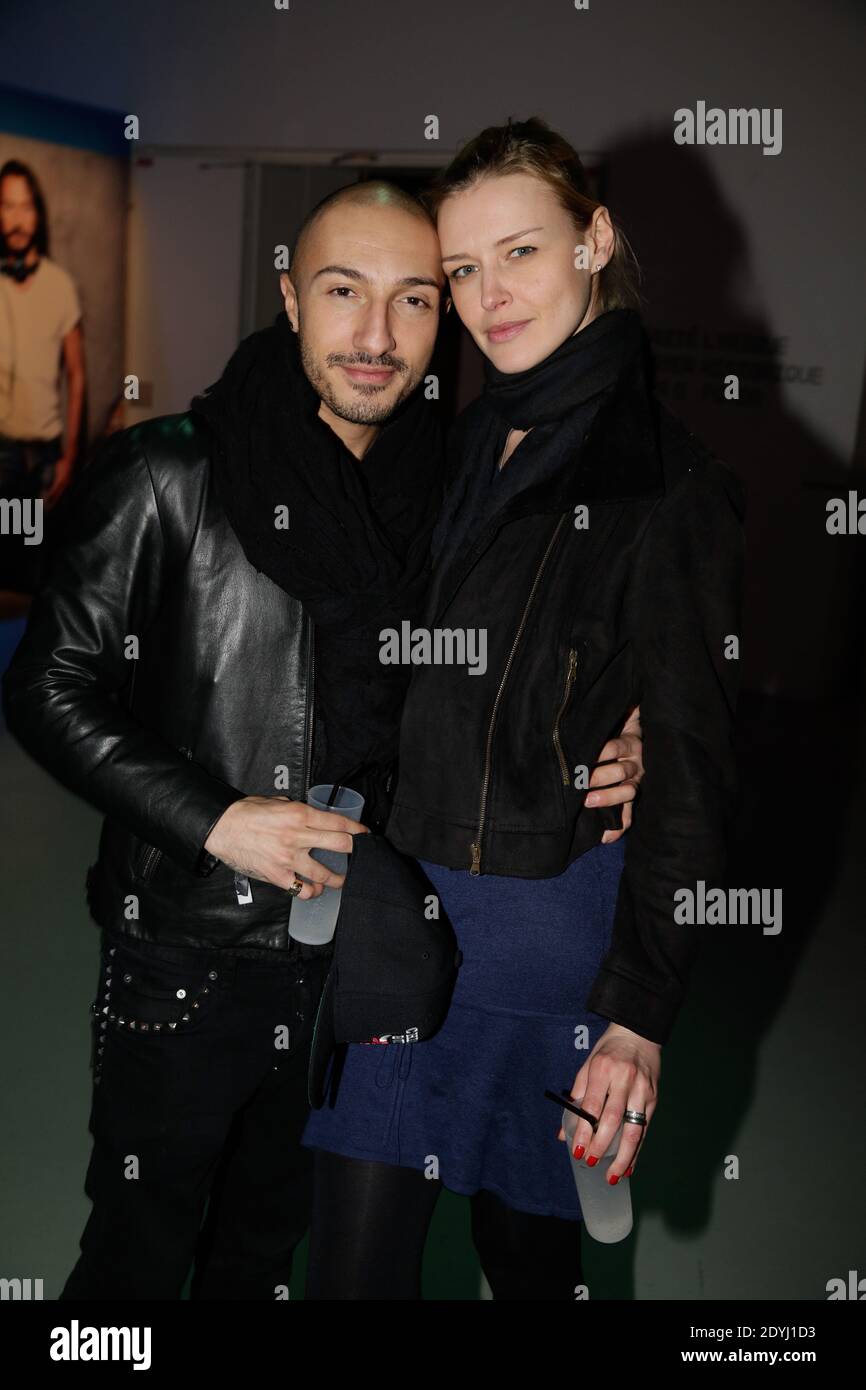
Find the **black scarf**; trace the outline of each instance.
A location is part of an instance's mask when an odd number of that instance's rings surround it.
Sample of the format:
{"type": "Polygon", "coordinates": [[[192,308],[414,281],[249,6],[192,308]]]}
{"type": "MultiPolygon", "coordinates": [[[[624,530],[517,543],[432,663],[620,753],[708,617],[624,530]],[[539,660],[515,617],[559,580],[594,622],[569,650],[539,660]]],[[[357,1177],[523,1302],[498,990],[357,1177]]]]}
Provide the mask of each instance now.
{"type": "MultiPolygon", "coordinates": [[[[587,430],[624,371],[647,349],[646,336],[638,312],[617,308],[598,315],[587,327],[567,338],[542,361],[521,372],[506,374],[485,359],[485,390],[456,423],[449,442],[450,485],[431,541],[438,588],[449,566],[468,551],[500,509],[518,493],[557,474],[562,468],[574,466],[587,430]],[[511,428],[530,430],[501,470],[496,466],[511,428]]],[[[431,607],[435,605],[435,593],[431,592],[431,607]]]]}
{"type": "Polygon", "coordinates": [[[243,340],[219,380],[191,402],[191,409],[208,421],[214,436],[213,465],[218,496],[251,564],[303,604],[315,627],[316,753],[312,780],[347,782],[371,796],[374,782],[396,756],[400,712],[411,667],[381,664],[379,630],[419,618],[429,574],[429,539],[441,497],[443,462],[438,406],[418,386],[383,425],[365,456],[358,461],[319,416],[320,399],[303,370],[297,336],[281,311],[272,326],[243,340]],[[276,527],[277,508],[288,508],[288,530],[276,527]]]}

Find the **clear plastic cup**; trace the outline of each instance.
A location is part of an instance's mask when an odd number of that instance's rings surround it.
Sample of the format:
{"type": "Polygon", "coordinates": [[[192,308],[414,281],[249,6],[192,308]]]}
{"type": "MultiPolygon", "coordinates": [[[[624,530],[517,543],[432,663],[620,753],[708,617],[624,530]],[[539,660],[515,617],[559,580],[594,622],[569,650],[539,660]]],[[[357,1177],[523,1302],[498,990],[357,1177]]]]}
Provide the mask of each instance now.
{"type": "MultiPolygon", "coordinates": [[[[289,934],[293,939],[306,944],[325,944],[333,938],[339,909],[342,890],[326,887],[318,897],[307,899],[292,898],[289,922],[289,934]]],[[[327,804],[334,784],[319,784],[309,789],[306,798],[307,804],[319,810],[336,813],[360,823],[365,801],[361,794],[347,787],[341,787],[332,805],[327,804]]],[[[345,874],[348,861],[348,853],[315,848],[310,851],[310,856],[341,876],[345,874]]]]}
{"type": "Polygon", "coordinates": [[[629,1178],[621,1177],[618,1183],[613,1185],[607,1181],[608,1169],[618,1150],[624,1126],[619,1127],[605,1153],[594,1166],[587,1167],[584,1155],[579,1161],[573,1157],[574,1135],[580,1117],[568,1109],[563,1109],[562,1122],[585,1227],[589,1235],[601,1243],[614,1243],[627,1237],[633,1228],[633,1217],[629,1178]]]}

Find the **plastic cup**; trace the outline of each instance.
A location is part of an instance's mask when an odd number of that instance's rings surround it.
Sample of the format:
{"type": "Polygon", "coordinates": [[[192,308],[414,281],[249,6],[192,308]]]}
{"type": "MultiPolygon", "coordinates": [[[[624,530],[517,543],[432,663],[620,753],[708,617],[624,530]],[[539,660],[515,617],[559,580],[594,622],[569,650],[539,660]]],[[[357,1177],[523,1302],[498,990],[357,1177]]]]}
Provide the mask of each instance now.
{"type": "MultiPolygon", "coordinates": [[[[326,887],[316,898],[292,900],[289,922],[289,936],[304,944],[325,944],[333,938],[340,905],[341,889],[326,887]]],[[[334,784],[319,784],[308,789],[306,802],[315,809],[336,813],[360,823],[365,801],[361,794],[348,787],[340,787],[332,806],[327,804],[334,784]]],[[[348,861],[348,853],[315,848],[310,851],[310,856],[337,874],[345,875],[348,861]]]]}
{"type": "Polygon", "coordinates": [[[585,1227],[589,1235],[601,1243],[614,1243],[627,1237],[633,1228],[633,1215],[629,1180],[622,1176],[617,1184],[611,1185],[607,1180],[608,1171],[619,1147],[623,1129],[621,1124],[605,1153],[593,1167],[587,1167],[584,1156],[578,1161],[573,1157],[574,1137],[579,1117],[569,1109],[563,1109],[562,1122],[585,1227]]]}

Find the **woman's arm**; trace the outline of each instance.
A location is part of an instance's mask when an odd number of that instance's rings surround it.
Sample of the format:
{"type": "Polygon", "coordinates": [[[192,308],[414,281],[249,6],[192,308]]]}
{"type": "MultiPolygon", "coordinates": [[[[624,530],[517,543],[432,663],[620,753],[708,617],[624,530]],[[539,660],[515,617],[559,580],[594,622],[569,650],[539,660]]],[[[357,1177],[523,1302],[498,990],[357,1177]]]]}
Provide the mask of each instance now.
{"type": "Polygon", "coordinates": [[[577,1074],[570,1094],[600,1120],[594,1133],[588,1121],[579,1118],[574,1134],[575,1154],[593,1164],[605,1153],[628,1108],[645,1115],[644,1125],[625,1123],[618,1151],[608,1170],[609,1182],[630,1174],[657,1105],[662,1050],[682,1001],[702,926],[676,923],[674,893],[703,879],[707,886],[720,886],[724,874],[726,833],[737,789],[732,726],[738,689],[743,557],[743,496],[738,480],[723,466],[713,461],[687,474],[657,508],[638,555],[628,599],[643,730],[646,773],[638,812],[627,839],[611,946],[589,994],[587,1006],[612,1021],[577,1074]]]}
{"type": "Polygon", "coordinates": [[[645,770],[639,811],[627,838],[611,946],[587,1000],[589,1008],[657,1044],[665,1043],[681,1005],[702,927],[675,921],[676,893],[703,880],[708,887],[722,885],[726,858],[726,836],[736,793],[733,723],[738,689],[743,567],[742,488],[732,473],[717,461],[707,460],[686,473],[655,510],[637,556],[626,602],[643,730],[645,770]]]}

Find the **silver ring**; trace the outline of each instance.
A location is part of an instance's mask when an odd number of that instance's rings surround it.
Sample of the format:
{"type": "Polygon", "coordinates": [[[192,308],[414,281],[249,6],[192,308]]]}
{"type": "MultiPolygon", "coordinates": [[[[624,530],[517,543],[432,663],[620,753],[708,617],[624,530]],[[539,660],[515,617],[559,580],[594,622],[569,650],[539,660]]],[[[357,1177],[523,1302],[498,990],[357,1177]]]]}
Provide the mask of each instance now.
{"type": "Polygon", "coordinates": [[[647,1124],[647,1118],[646,1113],[630,1109],[626,1109],[624,1113],[624,1123],[629,1123],[643,1125],[647,1124]]]}

